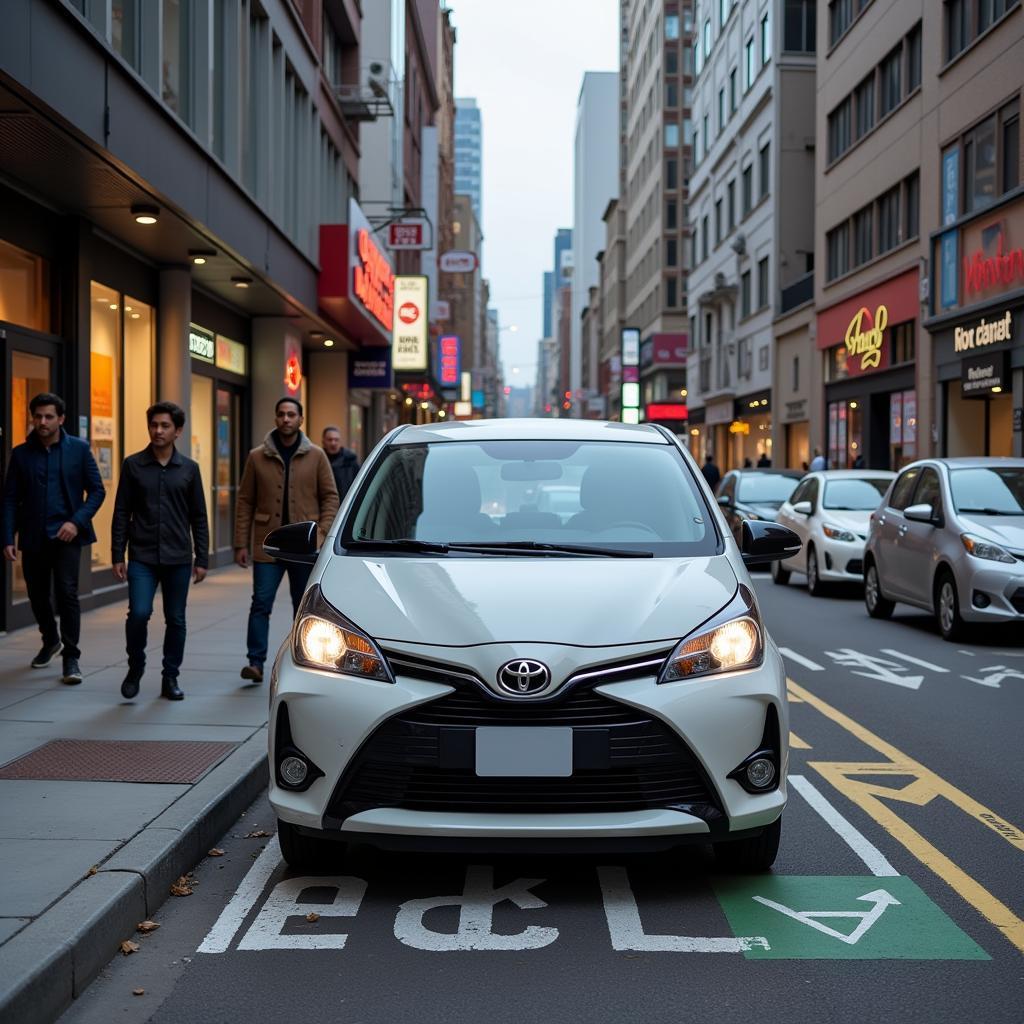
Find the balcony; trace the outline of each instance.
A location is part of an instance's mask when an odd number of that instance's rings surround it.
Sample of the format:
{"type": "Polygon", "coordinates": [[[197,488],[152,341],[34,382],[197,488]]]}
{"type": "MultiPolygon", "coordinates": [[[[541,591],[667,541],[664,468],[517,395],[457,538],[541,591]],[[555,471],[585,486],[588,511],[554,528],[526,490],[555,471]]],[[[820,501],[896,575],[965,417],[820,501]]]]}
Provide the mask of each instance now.
{"type": "Polygon", "coordinates": [[[779,313],[783,314],[813,299],[814,283],[814,275],[812,270],[790,285],[782,289],[779,313]]]}

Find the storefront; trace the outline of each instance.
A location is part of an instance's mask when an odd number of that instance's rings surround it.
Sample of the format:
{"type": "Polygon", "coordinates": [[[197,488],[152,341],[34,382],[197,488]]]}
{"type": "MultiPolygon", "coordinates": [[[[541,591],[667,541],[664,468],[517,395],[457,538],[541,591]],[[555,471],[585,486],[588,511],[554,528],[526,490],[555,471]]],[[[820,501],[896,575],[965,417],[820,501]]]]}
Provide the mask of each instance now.
{"type": "Polygon", "coordinates": [[[940,312],[927,323],[933,337],[939,395],[940,450],[944,456],[1022,456],[1021,425],[1024,396],[1024,203],[1021,199],[992,208],[966,224],[932,237],[936,256],[934,297],[940,312]]]}
{"type": "Polygon", "coordinates": [[[729,425],[730,448],[728,468],[738,468],[756,464],[763,458],[772,459],[772,418],[770,389],[735,399],[732,421],[729,425]]]}
{"type": "Polygon", "coordinates": [[[829,468],[863,467],[896,470],[917,457],[919,439],[915,363],[919,308],[918,272],[915,268],[817,314],[817,344],[824,362],[827,454],[829,468]]]}

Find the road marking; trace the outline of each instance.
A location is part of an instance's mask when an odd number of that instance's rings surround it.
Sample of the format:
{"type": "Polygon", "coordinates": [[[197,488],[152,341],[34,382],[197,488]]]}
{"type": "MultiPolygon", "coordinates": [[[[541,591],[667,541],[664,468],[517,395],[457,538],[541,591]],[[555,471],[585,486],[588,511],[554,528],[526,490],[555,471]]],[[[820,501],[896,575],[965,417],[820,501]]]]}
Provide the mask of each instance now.
{"type": "Polygon", "coordinates": [[[880,824],[891,835],[998,929],[1015,947],[1024,953],[1024,922],[996,897],[897,815],[883,800],[892,800],[923,806],[936,797],[942,797],[1007,841],[1019,851],[1024,853],[1024,832],[1011,824],[898,749],[792,680],[788,680],[789,687],[818,711],[889,760],[881,763],[844,763],[810,762],[811,766],[880,824]],[[895,776],[899,781],[894,788],[860,780],[858,776],[895,776]],[[913,780],[909,785],[905,781],[909,775],[913,780]]]}
{"type": "Polygon", "coordinates": [[[806,668],[812,671],[824,671],[824,667],[799,654],[788,647],[779,647],[780,653],[790,660],[794,661],[806,668]]]}
{"type": "Polygon", "coordinates": [[[368,884],[363,879],[346,876],[308,876],[288,878],[275,885],[257,917],[239,943],[237,949],[246,951],[267,950],[339,950],[345,947],[348,935],[343,933],[332,933],[319,929],[311,933],[283,933],[288,919],[314,913],[321,918],[356,917],[368,884]],[[334,888],[334,895],[328,903],[298,902],[303,891],[313,888],[334,888]]]}
{"type": "Polygon", "coordinates": [[[916,666],[940,673],[948,673],[949,669],[934,664],[903,653],[893,649],[882,649],[881,653],[900,659],[916,666]]]}
{"type": "Polygon", "coordinates": [[[789,775],[788,782],[824,820],[850,847],[876,877],[890,877],[899,876],[898,872],[878,849],[837,810],[811,782],[801,775],[789,775]]]}
{"type": "Polygon", "coordinates": [[[969,676],[961,676],[965,679],[987,687],[1000,688],[1003,681],[1010,679],[1024,680],[1024,672],[1004,665],[996,665],[980,669],[983,679],[969,676]]]}
{"type": "Polygon", "coordinates": [[[900,902],[883,888],[857,897],[859,901],[871,902],[875,905],[868,911],[797,911],[761,896],[753,896],[754,901],[786,915],[801,923],[850,945],[855,945],[881,917],[888,906],[899,906],[900,902]],[[821,918],[840,919],[855,919],[859,922],[852,932],[847,934],[821,923],[821,918]]]}
{"type": "Polygon", "coordinates": [[[620,866],[604,866],[597,869],[612,947],[618,951],[707,953],[743,953],[754,947],[769,948],[767,941],[763,936],[723,937],[707,937],[645,934],[635,896],[632,891],[626,869],[620,866]]]}
{"type": "Polygon", "coordinates": [[[236,891],[199,947],[197,952],[222,953],[227,950],[237,931],[255,904],[269,879],[282,860],[278,840],[275,835],[268,842],[239,885],[236,891]]]}
{"type": "Polygon", "coordinates": [[[796,749],[812,749],[811,745],[799,737],[790,730],[789,739],[790,747],[796,749]]]}
{"type": "Polygon", "coordinates": [[[923,676],[900,675],[907,670],[900,663],[848,648],[843,648],[836,651],[825,652],[835,663],[848,668],[853,674],[907,688],[918,689],[924,680],[923,676]]]}
{"type": "Polygon", "coordinates": [[[958,652],[960,654],[973,657],[976,656],[975,652],[963,649],[959,649],[958,652]]]}

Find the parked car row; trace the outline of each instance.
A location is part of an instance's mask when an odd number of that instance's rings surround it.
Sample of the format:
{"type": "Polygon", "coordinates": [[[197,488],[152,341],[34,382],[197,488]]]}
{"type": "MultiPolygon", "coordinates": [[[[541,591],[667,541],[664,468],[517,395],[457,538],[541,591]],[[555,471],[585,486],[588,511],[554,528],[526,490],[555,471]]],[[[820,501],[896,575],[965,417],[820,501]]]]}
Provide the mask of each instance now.
{"type": "Polygon", "coordinates": [[[794,531],[803,541],[800,553],[772,564],[772,577],[777,584],[786,585],[792,572],[805,572],[810,593],[818,596],[829,583],[863,581],[866,609],[873,618],[888,618],[898,601],[934,613],[942,636],[951,641],[962,639],[972,624],[1024,621],[1024,460],[1003,458],[942,458],[917,461],[896,473],[871,470],[823,470],[802,475],[778,470],[739,470],[726,475],[718,489],[718,498],[735,533],[744,518],[772,519],[794,531]],[[771,494],[778,504],[752,498],[771,494]]]}

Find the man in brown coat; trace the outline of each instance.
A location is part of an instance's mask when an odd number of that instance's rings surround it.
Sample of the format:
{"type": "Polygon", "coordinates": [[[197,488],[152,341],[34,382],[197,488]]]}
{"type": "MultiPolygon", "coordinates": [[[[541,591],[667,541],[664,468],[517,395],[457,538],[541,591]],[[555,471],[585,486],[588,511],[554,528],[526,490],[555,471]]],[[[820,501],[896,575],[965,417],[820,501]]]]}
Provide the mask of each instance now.
{"type": "Polygon", "coordinates": [[[285,397],[277,402],[275,408],[276,429],[269,432],[261,445],[250,452],[245,465],[237,496],[234,544],[236,563],[245,569],[249,566],[252,547],[253,595],[248,621],[247,640],[247,664],[241,671],[242,678],[261,683],[268,648],[269,618],[280,583],[287,572],[293,608],[296,612],[313,566],[276,562],[263,551],[263,537],[279,526],[308,521],[317,521],[319,541],[323,543],[339,507],[339,498],[330,464],[323,450],[313,444],[302,431],[303,411],[301,403],[295,398],[285,397]]]}

